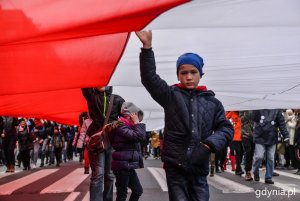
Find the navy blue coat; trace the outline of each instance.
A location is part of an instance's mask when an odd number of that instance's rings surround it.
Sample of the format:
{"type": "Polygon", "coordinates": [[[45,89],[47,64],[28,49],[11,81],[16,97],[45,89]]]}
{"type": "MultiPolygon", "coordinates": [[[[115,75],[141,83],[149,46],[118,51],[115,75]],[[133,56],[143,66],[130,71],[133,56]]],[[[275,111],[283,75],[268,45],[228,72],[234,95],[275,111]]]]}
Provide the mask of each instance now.
{"type": "Polygon", "coordinates": [[[252,117],[254,122],[254,134],[253,132],[254,143],[258,144],[273,145],[277,143],[278,135],[278,131],[281,131],[280,132],[284,138],[288,138],[289,135],[287,129],[286,124],[284,118],[282,114],[282,110],[278,109],[267,109],[263,110],[257,110],[253,111],[252,117]]]}
{"type": "MultiPolygon", "coordinates": [[[[165,113],[164,143],[162,153],[162,161],[176,167],[182,167],[188,170],[190,165],[189,160],[190,148],[192,148],[201,141],[202,142],[209,145],[213,152],[220,151],[227,146],[232,141],[233,135],[233,128],[230,122],[226,119],[224,109],[220,101],[215,98],[213,91],[197,90],[189,91],[176,86],[170,86],[156,74],[156,68],[154,56],[152,49],[142,49],[140,56],[141,77],[142,83],[146,88],[154,100],[160,104],[163,108],[165,113]]],[[[209,160],[203,162],[205,168],[204,172],[208,173],[208,166],[209,160]]]]}
{"type": "Polygon", "coordinates": [[[145,140],[146,135],[145,124],[140,123],[136,124],[131,128],[125,125],[122,125],[115,129],[112,134],[113,134],[112,147],[114,148],[114,152],[112,154],[112,164],[111,169],[115,171],[120,170],[126,170],[142,168],[144,167],[143,162],[140,143],[141,141],[145,140]]]}

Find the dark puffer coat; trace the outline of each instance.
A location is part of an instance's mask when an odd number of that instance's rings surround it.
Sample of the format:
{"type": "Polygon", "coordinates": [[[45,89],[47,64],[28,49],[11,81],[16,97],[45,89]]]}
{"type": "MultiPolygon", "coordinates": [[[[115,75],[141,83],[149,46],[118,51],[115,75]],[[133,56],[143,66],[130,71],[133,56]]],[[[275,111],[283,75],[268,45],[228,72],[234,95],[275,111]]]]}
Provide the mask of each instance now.
{"type": "MultiPolygon", "coordinates": [[[[162,153],[162,161],[168,164],[188,170],[190,165],[189,160],[190,151],[197,143],[198,145],[200,141],[210,146],[213,152],[220,151],[230,144],[233,137],[233,128],[230,122],[226,119],[224,109],[220,101],[215,98],[213,91],[205,91],[206,87],[202,87],[202,90],[195,90],[189,91],[176,86],[170,86],[156,74],[156,68],[154,56],[152,49],[142,49],[140,56],[141,77],[143,85],[144,85],[154,100],[160,104],[164,108],[165,116],[164,143],[162,153]]],[[[203,171],[207,176],[208,170],[208,166],[209,160],[203,162],[203,171]]]]}
{"type": "Polygon", "coordinates": [[[126,170],[142,168],[144,167],[143,162],[140,143],[141,141],[145,140],[146,135],[145,124],[138,123],[140,124],[136,124],[131,128],[125,125],[124,124],[115,129],[113,133],[110,133],[113,135],[112,146],[115,150],[112,154],[112,164],[111,169],[115,171],[122,170],[126,170]]]}

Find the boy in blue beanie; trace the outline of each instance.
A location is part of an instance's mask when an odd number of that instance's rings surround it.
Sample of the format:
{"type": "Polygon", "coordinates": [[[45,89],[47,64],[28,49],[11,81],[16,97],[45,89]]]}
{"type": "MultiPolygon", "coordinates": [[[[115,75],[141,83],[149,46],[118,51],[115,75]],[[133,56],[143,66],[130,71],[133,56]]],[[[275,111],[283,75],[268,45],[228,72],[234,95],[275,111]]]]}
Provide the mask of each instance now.
{"type": "Polygon", "coordinates": [[[204,63],[202,58],[198,55],[193,53],[186,53],[179,57],[177,61],[177,77],[180,83],[170,86],[156,74],[156,67],[154,53],[152,50],[152,31],[140,31],[135,33],[143,44],[140,55],[140,67],[142,83],[155,101],[159,103],[164,109],[165,113],[165,122],[163,148],[161,156],[166,174],[169,196],[169,200],[176,201],[187,201],[191,200],[198,201],[209,200],[209,191],[207,181],[207,177],[209,170],[209,156],[211,152],[218,152],[229,145],[233,137],[233,128],[230,122],[226,119],[224,109],[221,102],[214,97],[214,93],[203,86],[198,86],[201,78],[204,75],[203,70],[204,63]]]}

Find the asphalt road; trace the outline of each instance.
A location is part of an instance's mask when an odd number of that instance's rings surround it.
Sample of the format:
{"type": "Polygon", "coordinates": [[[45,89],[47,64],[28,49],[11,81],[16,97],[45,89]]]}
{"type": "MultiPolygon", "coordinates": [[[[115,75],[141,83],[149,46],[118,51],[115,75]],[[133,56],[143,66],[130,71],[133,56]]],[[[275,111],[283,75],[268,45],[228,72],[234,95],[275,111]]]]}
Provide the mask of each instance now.
{"type": "MultiPolygon", "coordinates": [[[[89,200],[89,184],[90,176],[83,173],[83,166],[77,161],[69,161],[61,165],[61,167],[50,166],[46,166],[42,168],[36,168],[29,171],[22,171],[19,167],[15,173],[4,173],[5,168],[0,166],[0,201],[21,201],[25,200],[38,201],[81,201],[89,200]]],[[[262,182],[246,182],[243,177],[235,176],[232,171],[228,170],[213,177],[209,177],[208,180],[210,187],[210,201],[219,200],[225,201],[240,200],[246,201],[257,200],[263,201],[266,200],[283,201],[287,200],[296,201],[300,201],[300,176],[292,174],[295,171],[287,170],[278,171],[280,175],[279,177],[274,177],[275,185],[267,185],[262,182]]],[[[150,158],[145,161],[145,168],[137,170],[141,182],[144,189],[144,193],[140,199],[142,201],[168,201],[168,191],[164,172],[161,161],[150,158]]],[[[261,178],[263,178],[264,170],[261,170],[261,178]]]]}

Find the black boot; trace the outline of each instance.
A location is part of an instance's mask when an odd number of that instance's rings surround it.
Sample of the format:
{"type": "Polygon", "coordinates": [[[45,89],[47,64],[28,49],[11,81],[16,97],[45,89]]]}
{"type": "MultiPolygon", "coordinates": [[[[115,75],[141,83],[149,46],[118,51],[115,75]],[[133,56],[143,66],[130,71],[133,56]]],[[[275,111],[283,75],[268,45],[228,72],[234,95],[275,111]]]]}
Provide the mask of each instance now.
{"type": "Polygon", "coordinates": [[[236,170],[235,173],[235,175],[239,175],[240,176],[244,174],[245,173],[241,170],[236,170]]]}
{"type": "Polygon", "coordinates": [[[85,167],[84,170],[85,168],[84,173],[85,174],[89,174],[89,167],[85,167]]]}
{"type": "Polygon", "coordinates": [[[214,168],[215,170],[214,166],[211,166],[210,171],[210,177],[213,177],[214,175],[214,168]]]}

